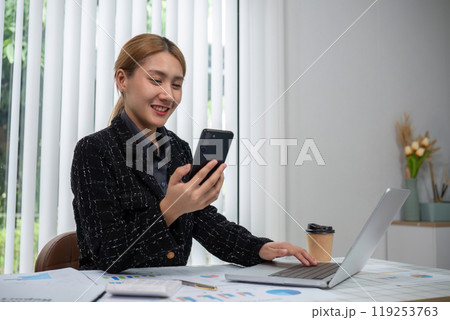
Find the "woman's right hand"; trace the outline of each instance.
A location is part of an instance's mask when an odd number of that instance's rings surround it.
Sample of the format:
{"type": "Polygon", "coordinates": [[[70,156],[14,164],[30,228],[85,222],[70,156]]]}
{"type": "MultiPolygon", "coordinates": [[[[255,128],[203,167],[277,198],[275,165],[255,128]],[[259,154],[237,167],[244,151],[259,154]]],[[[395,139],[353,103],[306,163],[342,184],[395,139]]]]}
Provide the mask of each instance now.
{"type": "Polygon", "coordinates": [[[184,183],[182,179],[190,170],[190,164],[177,168],[170,178],[167,189],[165,198],[160,201],[160,207],[168,227],[180,216],[185,213],[200,210],[217,200],[224,181],[224,177],[223,172],[227,164],[221,164],[213,174],[200,186],[200,183],[214,167],[217,163],[217,160],[212,160],[203,168],[188,182],[184,183]]]}

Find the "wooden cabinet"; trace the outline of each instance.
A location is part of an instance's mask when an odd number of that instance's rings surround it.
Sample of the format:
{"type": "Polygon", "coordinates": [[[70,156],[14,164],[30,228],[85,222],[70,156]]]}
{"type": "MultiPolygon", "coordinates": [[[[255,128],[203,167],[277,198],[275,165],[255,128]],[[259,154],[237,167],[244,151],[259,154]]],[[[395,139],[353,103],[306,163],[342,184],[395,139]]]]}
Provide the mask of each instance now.
{"type": "Polygon", "coordinates": [[[450,269],[450,222],[418,222],[394,221],[387,231],[387,256],[388,260],[414,264],[425,266],[450,269]]]}

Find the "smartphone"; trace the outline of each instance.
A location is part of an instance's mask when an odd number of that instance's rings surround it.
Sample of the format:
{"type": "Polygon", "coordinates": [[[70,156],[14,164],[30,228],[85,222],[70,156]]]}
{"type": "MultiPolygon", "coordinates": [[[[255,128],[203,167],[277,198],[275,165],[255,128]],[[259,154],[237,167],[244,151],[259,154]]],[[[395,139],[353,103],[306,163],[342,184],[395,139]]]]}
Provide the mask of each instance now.
{"type": "Polygon", "coordinates": [[[201,182],[200,185],[204,183],[217,169],[222,163],[224,163],[227,155],[234,136],[233,132],[224,130],[204,129],[201,134],[196,150],[190,172],[182,180],[186,182],[193,178],[209,161],[214,159],[218,161],[217,165],[213,168],[201,182]]]}

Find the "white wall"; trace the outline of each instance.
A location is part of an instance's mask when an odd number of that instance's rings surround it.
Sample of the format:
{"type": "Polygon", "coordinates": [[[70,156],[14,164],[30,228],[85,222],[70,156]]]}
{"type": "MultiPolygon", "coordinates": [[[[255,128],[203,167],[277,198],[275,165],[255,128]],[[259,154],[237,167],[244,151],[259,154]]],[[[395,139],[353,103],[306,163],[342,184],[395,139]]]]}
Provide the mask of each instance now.
{"type": "MultiPolygon", "coordinates": [[[[445,163],[450,162],[450,18],[450,2],[443,0],[398,0],[377,2],[286,94],[287,137],[299,139],[299,147],[290,147],[287,188],[287,210],[303,227],[312,222],[335,226],[336,231],[334,256],[344,256],[386,188],[404,185],[400,148],[396,139],[395,124],[405,110],[411,114],[415,136],[429,130],[432,138],[437,138],[442,150],[437,153],[434,161],[436,173],[441,174],[445,163]],[[302,166],[293,165],[305,137],[314,139],[326,163],[324,168],[308,161],[302,166]]],[[[319,0],[286,0],[285,15],[286,87],[296,80],[312,62],[338,38],[373,1],[349,0],[331,1],[319,0]]],[[[420,199],[424,202],[430,200],[428,167],[419,172],[420,199]]],[[[289,240],[306,247],[305,234],[289,219],[287,234],[289,240]]],[[[376,251],[375,257],[385,258],[385,239],[376,251]]]]}

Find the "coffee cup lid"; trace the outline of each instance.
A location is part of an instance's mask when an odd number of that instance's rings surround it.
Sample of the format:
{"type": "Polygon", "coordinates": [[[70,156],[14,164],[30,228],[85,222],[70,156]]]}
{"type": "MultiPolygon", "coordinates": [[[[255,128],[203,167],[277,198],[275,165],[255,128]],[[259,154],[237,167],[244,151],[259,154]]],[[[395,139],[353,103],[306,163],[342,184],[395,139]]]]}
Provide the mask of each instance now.
{"type": "Polygon", "coordinates": [[[324,234],[331,233],[335,233],[335,230],[331,227],[333,226],[324,226],[313,223],[309,223],[311,224],[308,224],[308,229],[307,227],[306,232],[311,233],[316,233],[324,234]]]}

